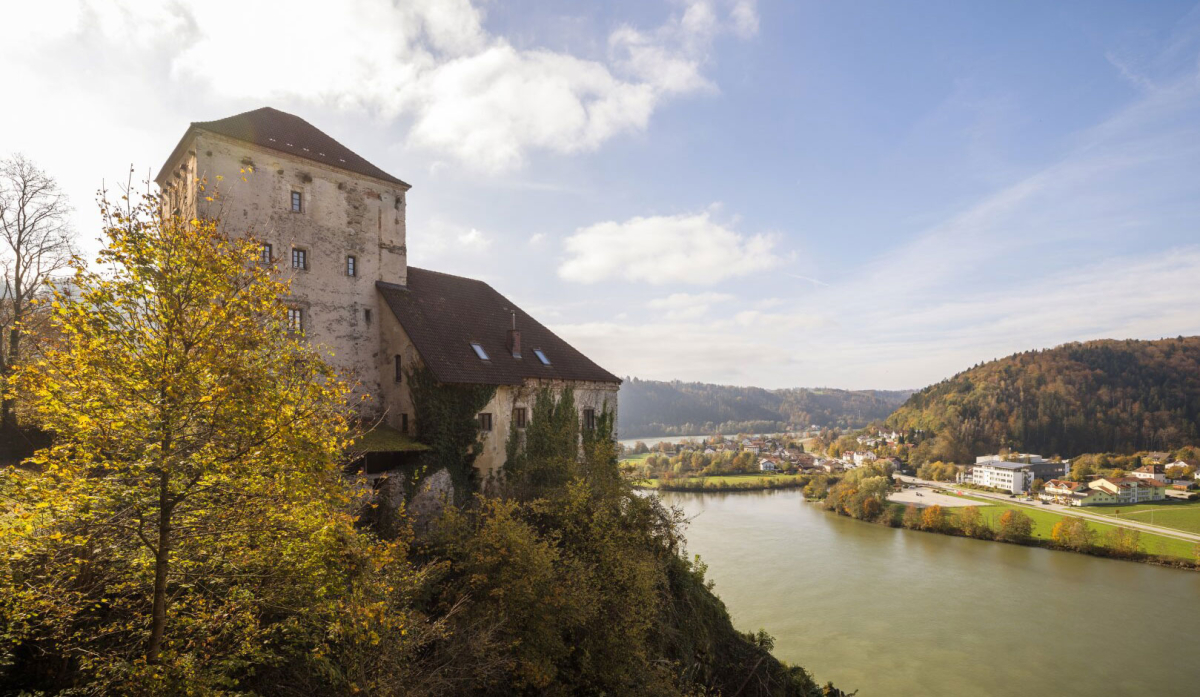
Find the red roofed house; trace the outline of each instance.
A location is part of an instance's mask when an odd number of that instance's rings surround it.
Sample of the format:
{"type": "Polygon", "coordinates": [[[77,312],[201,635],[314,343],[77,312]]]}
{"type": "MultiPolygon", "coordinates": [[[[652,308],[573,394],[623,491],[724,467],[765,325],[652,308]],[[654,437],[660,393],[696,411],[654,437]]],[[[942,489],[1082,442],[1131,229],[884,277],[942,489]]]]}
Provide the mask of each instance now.
{"type": "Polygon", "coordinates": [[[262,262],[280,266],[293,282],[288,320],[310,340],[332,352],[331,363],[351,374],[370,397],[363,416],[382,415],[390,426],[408,435],[413,432],[413,408],[405,375],[414,366],[425,366],[439,383],[496,385],[496,395],[478,415],[484,451],[474,464],[485,475],[502,465],[510,425],[521,429],[531,414],[533,394],[541,387],[573,386],[582,428],[590,428],[603,408],[616,412],[620,381],[484,282],[408,266],[406,216],[409,184],[385,172],[299,117],[267,107],[216,121],[191,123],[157,177],[166,211],[184,217],[218,218],[226,234],[251,236],[262,243],[262,262]]]}
{"type": "Polygon", "coordinates": [[[1146,464],[1134,470],[1129,474],[1133,477],[1141,479],[1151,479],[1166,483],[1165,466],[1160,464],[1146,464]]]}
{"type": "Polygon", "coordinates": [[[1105,491],[1117,497],[1117,503],[1124,504],[1134,504],[1149,501],[1162,500],[1166,498],[1166,487],[1165,483],[1152,479],[1141,479],[1133,477],[1110,478],[1099,478],[1088,483],[1089,488],[1105,491]]]}

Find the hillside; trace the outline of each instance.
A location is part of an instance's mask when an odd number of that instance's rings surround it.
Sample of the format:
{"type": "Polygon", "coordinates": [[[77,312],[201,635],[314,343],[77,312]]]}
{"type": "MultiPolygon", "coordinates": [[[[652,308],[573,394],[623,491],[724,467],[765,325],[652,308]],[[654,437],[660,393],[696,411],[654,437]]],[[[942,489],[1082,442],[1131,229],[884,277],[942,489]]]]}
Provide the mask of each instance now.
{"type": "Polygon", "coordinates": [[[899,429],[925,429],[937,437],[927,445],[933,459],[960,460],[1005,446],[1023,451],[1068,457],[1087,452],[1131,452],[1141,450],[1169,450],[1200,441],[1200,336],[1152,341],[1110,340],[1066,344],[1049,350],[1025,352],[980,365],[917,392],[887,420],[888,426],[899,429]]]}
{"type": "Polygon", "coordinates": [[[794,388],[777,390],[698,383],[652,381],[633,378],[623,383],[620,393],[619,432],[623,438],[705,434],[717,432],[769,432],[816,425],[820,427],[858,427],[887,416],[910,395],[912,391],[891,391],[794,388]]]}

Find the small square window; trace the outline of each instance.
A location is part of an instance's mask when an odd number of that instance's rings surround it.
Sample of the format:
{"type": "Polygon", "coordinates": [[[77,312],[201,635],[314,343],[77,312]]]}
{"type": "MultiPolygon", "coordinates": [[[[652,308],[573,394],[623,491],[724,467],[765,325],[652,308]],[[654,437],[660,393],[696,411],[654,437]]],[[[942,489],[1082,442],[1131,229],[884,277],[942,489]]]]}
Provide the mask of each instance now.
{"type": "Polygon", "coordinates": [[[304,330],[304,312],[302,308],[289,308],[287,317],[288,321],[288,331],[291,333],[301,334],[304,330]]]}
{"type": "Polygon", "coordinates": [[[480,413],[478,416],[479,431],[491,432],[492,428],[492,414],[488,413],[480,413]]]}
{"type": "Polygon", "coordinates": [[[490,360],[488,355],[481,345],[476,342],[471,342],[471,346],[478,358],[485,361],[490,360]]]}
{"type": "Polygon", "coordinates": [[[357,269],[356,266],[356,257],[351,255],[346,257],[346,275],[352,277],[356,276],[357,269]]]}
{"type": "Polygon", "coordinates": [[[591,408],[585,408],[582,413],[583,417],[583,428],[586,430],[594,430],[596,426],[595,410],[591,408]]]}
{"type": "Polygon", "coordinates": [[[308,270],[307,259],[307,253],[305,249],[297,248],[292,248],[292,269],[308,270]]]}
{"type": "Polygon", "coordinates": [[[299,213],[303,211],[303,201],[302,192],[296,191],[291,191],[291,211],[299,213]]]}
{"type": "Polygon", "coordinates": [[[264,264],[271,264],[273,257],[273,250],[272,245],[268,243],[263,243],[261,250],[260,262],[264,264]]]}
{"type": "Polygon", "coordinates": [[[513,409],[513,425],[519,429],[523,429],[526,427],[527,419],[527,410],[523,407],[518,407],[513,409]]]}
{"type": "Polygon", "coordinates": [[[550,365],[550,362],[544,353],[541,349],[533,349],[536,356],[543,365],[550,365]]]}
{"type": "Polygon", "coordinates": [[[394,381],[398,383],[402,382],[403,375],[402,366],[402,359],[401,355],[397,354],[394,357],[394,381]]]}

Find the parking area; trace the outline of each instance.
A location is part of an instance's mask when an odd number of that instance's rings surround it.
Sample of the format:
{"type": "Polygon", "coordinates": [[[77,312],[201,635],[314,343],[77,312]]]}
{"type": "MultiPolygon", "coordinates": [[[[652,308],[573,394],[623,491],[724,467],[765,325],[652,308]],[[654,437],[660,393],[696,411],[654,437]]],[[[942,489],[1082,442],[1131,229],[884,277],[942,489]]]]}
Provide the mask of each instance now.
{"type": "Polygon", "coordinates": [[[888,500],[892,502],[907,504],[911,503],[921,507],[939,505],[945,507],[962,507],[974,505],[986,507],[986,503],[945,495],[928,488],[907,488],[902,491],[890,494],[888,500]]]}

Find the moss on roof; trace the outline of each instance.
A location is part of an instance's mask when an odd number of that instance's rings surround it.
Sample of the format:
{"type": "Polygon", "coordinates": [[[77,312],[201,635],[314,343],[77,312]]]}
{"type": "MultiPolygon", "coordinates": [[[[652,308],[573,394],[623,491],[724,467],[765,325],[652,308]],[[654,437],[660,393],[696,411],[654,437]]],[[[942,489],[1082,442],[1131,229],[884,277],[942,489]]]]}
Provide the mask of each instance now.
{"type": "Polygon", "coordinates": [[[396,429],[385,424],[379,424],[355,440],[352,447],[355,451],[367,453],[372,452],[406,452],[425,451],[431,449],[427,445],[420,443],[396,429]]]}

